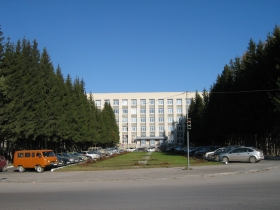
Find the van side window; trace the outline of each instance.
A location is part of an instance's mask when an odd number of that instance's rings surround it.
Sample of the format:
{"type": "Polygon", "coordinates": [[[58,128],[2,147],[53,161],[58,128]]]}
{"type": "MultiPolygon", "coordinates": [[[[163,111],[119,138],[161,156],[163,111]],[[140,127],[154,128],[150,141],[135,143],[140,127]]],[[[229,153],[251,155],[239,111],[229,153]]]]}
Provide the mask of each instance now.
{"type": "Polygon", "coordinates": [[[33,157],[35,157],[35,153],[33,151],[32,156],[33,157]]]}
{"type": "Polygon", "coordinates": [[[37,153],[36,155],[37,157],[41,157],[41,153],[37,153]]]}
{"type": "Polygon", "coordinates": [[[25,157],[30,157],[30,153],[25,153],[25,157]]]}
{"type": "Polygon", "coordinates": [[[22,153],[18,153],[17,156],[19,158],[21,158],[25,155],[22,153]]]}

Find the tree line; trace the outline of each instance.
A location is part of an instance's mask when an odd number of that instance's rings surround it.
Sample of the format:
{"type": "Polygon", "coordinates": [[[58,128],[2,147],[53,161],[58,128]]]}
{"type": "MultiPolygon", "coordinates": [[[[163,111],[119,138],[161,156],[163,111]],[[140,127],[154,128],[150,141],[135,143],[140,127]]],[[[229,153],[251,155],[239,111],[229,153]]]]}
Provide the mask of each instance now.
{"type": "Polygon", "coordinates": [[[109,104],[105,103],[104,108],[101,110],[96,107],[91,93],[87,95],[85,89],[85,82],[77,77],[73,81],[69,74],[64,78],[59,64],[55,70],[49,55],[45,47],[41,53],[38,49],[38,44],[35,40],[31,42],[24,38],[14,43],[9,39],[5,39],[0,27],[0,148],[3,148],[5,143],[10,151],[20,149],[39,149],[48,148],[56,151],[67,150],[79,150],[86,149],[90,146],[112,146],[119,143],[119,131],[115,119],[113,110],[109,104]]]}
{"type": "Polygon", "coordinates": [[[243,56],[230,60],[229,64],[225,65],[221,74],[217,77],[216,81],[210,88],[209,92],[204,88],[202,96],[197,93],[189,108],[189,116],[192,120],[192,128],[190,132],[190,142],[194,145],[218,145],[222,146],[231,145],[241,145],[257,147],[261,149],[268,154],[274,154],[279,152],[280,146],[280,30],[279,26],[275,26],[272,33],[268,34],[266,40],[257,43],[250,39],[247,49],[243,56]]]}

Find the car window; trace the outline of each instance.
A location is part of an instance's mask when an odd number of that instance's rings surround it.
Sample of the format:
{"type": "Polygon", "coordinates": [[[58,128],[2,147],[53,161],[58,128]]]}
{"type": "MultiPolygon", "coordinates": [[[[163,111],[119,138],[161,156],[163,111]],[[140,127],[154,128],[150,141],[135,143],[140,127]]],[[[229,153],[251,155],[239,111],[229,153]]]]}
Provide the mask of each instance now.
{"type": "Polygon", "coordinates": [[[232,153],[239,153],[239,149],[235,149],[230,152],[232,153]]]}
{"type": "Polygon", "coordinates": [[[247,152],[247,148],[240,148],[238,149],[240,153],[242,153],[247,152]]]}
{"type": "Polygon", "coordinates": [[[247,151],[250,152],[254,152],[254,150],[249,148],[247,148],[247,151]]]}

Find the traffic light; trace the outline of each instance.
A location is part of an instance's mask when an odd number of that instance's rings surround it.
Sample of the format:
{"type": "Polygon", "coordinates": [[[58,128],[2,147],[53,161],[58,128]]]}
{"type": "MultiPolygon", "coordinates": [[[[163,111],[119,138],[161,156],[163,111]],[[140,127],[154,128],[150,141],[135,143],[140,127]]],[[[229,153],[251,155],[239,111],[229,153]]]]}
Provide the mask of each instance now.
{"type": "Polygon", "coordinates": [[[187,118],[187,129],[190,130],[191,128],[191,118],[187,118]]]}

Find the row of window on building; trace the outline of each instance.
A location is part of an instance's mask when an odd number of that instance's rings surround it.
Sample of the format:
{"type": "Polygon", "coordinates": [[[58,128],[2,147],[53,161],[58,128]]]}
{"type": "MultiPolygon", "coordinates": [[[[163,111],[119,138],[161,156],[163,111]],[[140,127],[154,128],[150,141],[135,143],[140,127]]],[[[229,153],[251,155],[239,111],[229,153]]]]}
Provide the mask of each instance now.
{"type": "MultiPolygon", "coordinates": [[[[132,132],[137,132],[137,126],[131,126],[130,128],[132,132]]],[[[157,131],[156,130],[156,127],[154,126],[150,126],[149,128],[151,129],[148,131],[153,132],[157,131]]],[[[158,128],[159,132],[163,132],[165,129],[165,127],[163,126],[159,126],[158,128]]],[[[146,130],[146,126],[140,126],[141,132],[145,132],[146,130]]],[[[122,127],[122,131],[125,132],[129,131],[128,130],[128,127],[124,127],[126,126],[122,127]]],[[[168,126],[168,131],[172,131],[174,130],[174,126],[168,126]]],[[[182,131],[182,126],[177,126],[177,131],[180,131],[178,132],[182,131]]]]}
{"type": "MultiPolygon", "coordinates": [[[[140,105],[145,105],[147,104],[151,105],[155,105],[156,100],[158,103],[158,105],[164,105],[164,99],[159,99],[157,100],[153,99],[149,99],[148,104],[146,99],[140,99],[140,105]]],[[[128,105],[128,99],[124,99],[120,100],[118,99],[114,99],[113,102],[113,106],[119,106],[121,100],[121,105],[126,106],[128,105]]],[[[136,106],[137,104],[137,99],[131,99],[131,106],[136,106]]],[[[173,99],[167,99],[167,104],[169,105],[173,105],[173,99]]],[[[176,104],[178,105],[182,105],[182,99],[176,99],[176,104]]],[[[96,106],[101,106],[101,100],[96,100],[95,102],[96,106]]],[[[190,99],[186,99],[186,104],[189,105],[190,103],[190,99]]],[[[105,100],[105,103],[110,103],[110,100],[105,100]]]]}
{"type": "MultiPolygon", "coordinates": [[[[157,122],[164,123],[165,121],[164,117],[159,117],[157,122]]],[[[145,117],[141,117],[140,119],[140,123],[146,123],[147,121],[145,117]]],[[[154,123],[156,122],[155,117],[150,117],[149,120],[150,123],[154,123]]],[[[167,121],[168,123],[172,123],[174,122],[174,118],[172,117],[168,117],[168,121],[167,121]]],[[[128,123],[128,119],[127,117],[123,117],[122,119],[122,123],[128,123]]],[[[137,123],[137,119],[139,118],[133,117],[131,119],[131,123],[137,123]]],[[[181,116],[177,118],[177,122],[179,122],[180,123],[182,119],[181,116]]],[[[116,122],[119,122],[119,118],[116,118],[116,122]]]]}
{"type": "MultiPolygon", "coordinates": [[[[132,114],[137,114],[137,110],[136,108],[132,108],[130,109],[131,113],[132,114]]],[[[150,108],[149,110],[149,114],[154,114],[156,113],[154,108],[150,108]]],[[[122,114],[128,114],[128,110],[129,109],[126,108],[122,109],[122,114]]],[[[168,108],[167,111],[168,114],[173,114],[173,108],[168,108]]],[[[146,109],[142,108],[140,110],[140,114],[146,114],[146,109]]],[[[159,114],[163,114],[164,113],[164,109],[163,108],[159,108],[158,111],[159,114]]],[[[119,114],[119,109],[114,108],[113,110],[115,114],[119,114]]],[[[177,113],[180,114],[182,113],[182,108],[177,108],[177,113]]]]}

